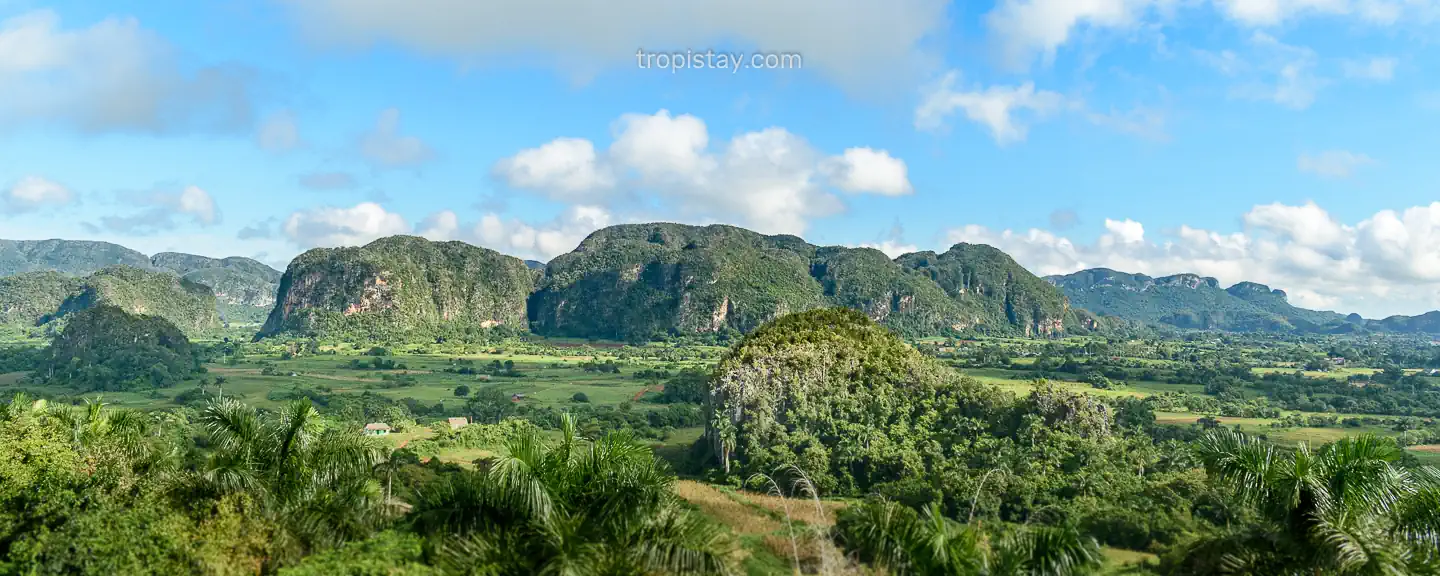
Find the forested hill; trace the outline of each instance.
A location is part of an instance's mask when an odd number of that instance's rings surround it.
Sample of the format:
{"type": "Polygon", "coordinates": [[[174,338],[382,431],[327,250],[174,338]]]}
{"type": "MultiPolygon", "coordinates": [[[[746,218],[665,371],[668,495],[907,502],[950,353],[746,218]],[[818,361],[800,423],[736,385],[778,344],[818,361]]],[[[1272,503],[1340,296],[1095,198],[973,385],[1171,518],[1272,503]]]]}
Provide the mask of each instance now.
{"type": "Polygon", "coordinates": [[[0,278],[31,272],[50,271],[73,277],[85,277],[108,267],[122,265],[141,270],[170,272],[186,280],[209,287],[215,292],[219,311],[233,321],[259,321],[272,308],[281,272],[250,258],[234,257],[219,259],[189,254],[166,252],[151,257],[126,247],[106,242],[52,239],[32,241],[0,240],[0,278]]]}
{"type": "Polygon", "coordinates": [[[292,260],[281,280],[275,305],[259,335],[266,336],[281,333],[317,333],[368,338],[404,336],[443,337],[496,326],[505,326],[525,330],[526,300],[540,272],[533,270],[522,260],[462,242],[435,242],[412,236],[392,236],[358,247],[311,249],[292,260]]]}
{"type": "Polygon", "coordinates": [[[530,326],[540,333],[582,337],[641,339],[667,333],[690,334],[748,330],[785,313],[835,305],[853,308],[903,333],[921,336],[977,328],[997,333],[1036,336],[1058,333],[1078,324],[1062,293],[1019,266],[1008,255],[987,246],[959,244],[942,254],[923,252],[892,260],[878,250],[866,248],[818,247],[792,235],[765,235],[728,225],[694,226],[666,223],[612,226],[592,233],[576,250],[552,259],[529,302],[530,326]]]}
{"type": "Polygon", "coordinates": [[[1065,275],[1047,276],[1046,280],[1062,289],[1073,305],[1095,313],[1147,324],[1161,324],[1184,328],[1242,331],[1293,331],[1313,333],[1346,333],[1361,330],[1413,333],[1440,333],[1440,312],[1432,312],[1414,317],[1394,316],[1381,320],[1366,320],[1355,314],[1308,310],[1291,305],[1284,291],[1253,282],[1241,282],[1223,289],[1216,279],[1192,274],[1180,274],[1156,278],[1141,274],[1132,274],[1098,267],[1065,275]]]}
{"type": "Polygon", "coordinates": [[[69,315],[99,306],[110,306],[129,313],[161,317],[191,335],[205,334],[221,327],[214,292],[208,287],[168,273],[121,265],[106,268],[82,278],[75,278],[51,271],[28,272],[0,278],[0,323],[31,327],[42,326],[65,319],[69,315]]]}

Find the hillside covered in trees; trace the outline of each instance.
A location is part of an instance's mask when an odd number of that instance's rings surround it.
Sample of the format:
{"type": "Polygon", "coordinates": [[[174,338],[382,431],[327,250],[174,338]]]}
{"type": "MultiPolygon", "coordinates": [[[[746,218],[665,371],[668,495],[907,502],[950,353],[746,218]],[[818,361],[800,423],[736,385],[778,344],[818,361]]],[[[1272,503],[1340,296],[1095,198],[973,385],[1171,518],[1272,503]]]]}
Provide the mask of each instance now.
{"type": "Polygon", "coordinates": [[[294,259],[281,279],[275,305],[259,334],[265,336],[282,333],[348,335],[365,338],[410,334],[422,338],[461,334],[499,326],[524,330],[527,300],[537,273],[519,259],[461,242],[434,242],[414,236],[392,236],[358,247],[309,250],[294,259]]]}
{"type": "MultiPolygon", "coordinates": [[[[215,295],[219,311],[227,322],[260,323],[273,307],[281,272],[255,260],[241,257],[214,258],[175,252],[163,252],[151,257],[125,247],[105,242],[68,240],[15,241],[0,239],[0,280],[32,272],[51,272],[74,278],[81,278],[113,266],[122,265],[141,270],[172,273],[186,280],[211,288],[215,295]]],[[[4,306],[0,304],[0,314],[10,314],[4,306]]],[[[39,276],[33,276],[25,282],[34,283],[39,276]]],[[[0,322],[11,322],[0,317],[0,322]]]]}
{"type": "Polygon", "coordinates": [[[688,334],[727,331],[744,332],[785,313],[829,306],[842,306],[864,311],[867,316],[909,334],[936,334],[979,327],[999,333],[1042,335],[1063,332],[1068,312],[1063,295],[993,248],[960,244],[940,256],[924,252],[894,261],[873,248],[817,247],[791,235],[768,236],[728,225],[694,226],[660,223],[614,226],[592,233],[578,248],[551,261],[530,302],[531,325],[539,334],[634,339],[669,333],[688,334]]]}
{"type": "Polygon", "coordinates": [[[189,334],[200,334],[213,331],[221,327],[215,296],[210,288],[171,274],[120,265],[102,269],[83,278],[74,278],[55,272],[32,272],[0,278],[0,319],[7,324],[32,327],[64,320],[68,315],[99,306],[111,306],[135,314],[143,314],[161,317],[189,334]]]}

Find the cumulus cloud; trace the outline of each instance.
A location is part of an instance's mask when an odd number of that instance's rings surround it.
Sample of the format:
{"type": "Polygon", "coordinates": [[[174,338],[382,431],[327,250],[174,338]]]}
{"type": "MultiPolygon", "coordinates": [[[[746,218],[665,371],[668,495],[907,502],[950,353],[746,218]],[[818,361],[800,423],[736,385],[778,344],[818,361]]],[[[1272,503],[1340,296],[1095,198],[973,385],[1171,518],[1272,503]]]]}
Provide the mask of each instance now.
{"type": "Polygon", "coordinates": [[[8,212],[17,213],[33,211],[47,207],[55,207],[71,204],[75,199],[75,194],[65,186],[47,179],[36,176],[26,176],[15,183],[3,194],[3,204],[8,212]]]}
{"type": "Polygon", "coordinates": [[[505,219],[494,213],[486,213],[471,230],[475,243],[517,257],[546,261],[558,255],[572,250],[593,231],[613,224],[612,216],[606,209],[596,206],[572,206],[552,220],[542,224],[534,225],[513,219],[505,219]]]}
{"type": "Polygon", "coordinates": [[[298,129],[293,113],[287,110],[282,110],[271,115],[262,122],[256,133],[256,142],[263,149],[274,152],[284,152],[298,147],[301,142],[298,129]]]}
{"type": "Polygon", "coordinates": [[[364,202],[351,207],[323,207],[295,212],[284,221],[280,228],[281,233],[292,242],[303,248],[347,246],[361,245],[382,237],[400,234],[408,234],[412,231],[409,223],[400,215],[389,212],[381,205],[371,202],[364,202]]]}
{"type": "Polygon", "coordinates": [[[668,0],[637,0],[581,5],[565,0],[493,0],[478,3],[468,0],[373,0],[359,3],[347,0],[284,0],[310,37],[327,46],[362,46],[377,42],[392,42],[426,53],[451,57],[466,65],[493,59],[542,55],[543,59],[581,78],[608,67],[634,67],[637,46],[651,52],[719,49],[731,42],[759,51],[795,51],[803,54],[805,70],[814,70],[850,89],[867,90],[898,84],[924,63],[924,40],[945,29],[948,0],[850,0],[839,6],[829,0],[691,0],[679,3],[668,0]]]}
{"type": "Polygon", "coordinates": [[[487,212],[476,222],[464,223],[454,211],[441,211],[427,217],[417,228],[416,234],[437,241],[457,240],[482,246],[516,257],[546,261],[558,255],[572,250],[590,233],[613,223],[612,215],[603,207],[578,205],[568,208],[548,222],[533,224],[516,219],[507,219],[494,212],[487,212]]]}
{"type": "Polygon", "coordinates": [[[1300,154],[1297,160],[1297,168],[1302,172],[1312,173],[1323,177],[1334,178],[1345,178],[1351,176],[1358,168],[1376,163],[1368,155],[1341,150],[1321,151],[1314,155],[1306,153],[1300,154]]]}
{"type": "Polygon", "coordinates": [[[537,148],[524,150],[512,157],[504,159],[496,164],[492,172],[516,187],[541,191],[549,198],[562,202],[589,201],[612,190],[616,181],[609,166],[603,163],[590,140],[575,138],[559,138],[537,148]]]}
{"type": "Polygon", "coordinates": [[[137,235],[153,234],[174,230],[186,223],[207,227],[220,223],[220,212],[214,199],[207,191],[191,184],[177,191],[161,187],[152,190],[123,192],[119,194],[119,200],[127,205],[144,207],[139,211],[129,215],[105,216],[100,218],[98,227],[90,225],[94,228],[122,234],[137,235]]]}
{"type": "Polygon", "coordinates": [[[824,167],[837,188],[849,192],[870,192],[890,196],[900,196],[912,193],[913,189],[908,179],[908,169],[903,161],[893,157],[887,151],[859,147],[847,149],[841,156],[825,162],[824,167]]]}
{"type": "Polygon", "coordinates": [[[766,233],[802,233],[811,219],[837,214],[846,208],[830,188],[856,194],[900,195],[911,192],[905,163],[883,151],[854,147],[837,156],[826,157],[802,138],[778,127],[740,134],[713,150],[705,122],[696,117],[662,110],[654,114],[625,114],[612,126],[613,142],[603,153],[587,140],[564,137],[498,161],[492,171],[495,177],[510,186],[573,206],[658,207],[678,219],[706,223],[729,218],[766,233]]]}
{"type": "Polygon", "coordinates": [[[34,122],[51,122],[73,126],[88,131],[122,131],[167,132],[186,130],[238,130],[251,122],[248,72],[234,68],[206,67],[189,74],[180,68],[174,48],[131,18],[109,18],[84,28],[63,29],[58,15],[52,10],[35,10],[0,21],[0,105],[0,125],[34,122]]]}
{"type": "Polygon", "coordinates": [[[1368,317],[1419,313],[1440,307],[1440,202],[1399,211],[1385,210],[1354,224],[1345,224],[1313,202],[1300,205],[1271,204],[1255,206],[1243,216],[1244,231],[1229,234],[1183,226],[1152,238],[1140,223],[1127,220],[1106,220],[1106,231],[1093,242],[1079,242],[1047,230],[998,231],[974,224],[948,231],[948,240],[990,244],[1005,251],[1038,275],[1064,274],[1087,268],[1102,267],[1157,276],[1189,272],[1218,278],[1223,284],[1254,280],[1287,291],[1295,305],[1360,313],[1368,317]]]}
{"type": "Polygon", "coordinates": [[[393,107],[381,112],[372,130],[360,138],[359,147],[361,155],[374,166],[382,168],[402,168],[418,166],[434,158],[434,150],[418,137],[400,134],[400,111],[393,107]]]}
{"type": "Polygon", "coordinates": [[[353,176],[345,172],[314,172],[301,175],[297,180],[300,185],[311,190],[324,191],[351,189],[357,184],[353,176]]]}

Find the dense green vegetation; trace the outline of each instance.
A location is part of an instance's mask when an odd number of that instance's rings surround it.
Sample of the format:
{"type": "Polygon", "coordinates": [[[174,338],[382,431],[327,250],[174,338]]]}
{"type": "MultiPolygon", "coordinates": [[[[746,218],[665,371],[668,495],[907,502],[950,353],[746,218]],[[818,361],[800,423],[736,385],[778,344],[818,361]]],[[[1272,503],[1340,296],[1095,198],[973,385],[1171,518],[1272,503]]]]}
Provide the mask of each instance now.
{"type": "Polygon", "coordinates": [[[794,236],[766,236],[735,227],[717,225],[700,227],[671,224],[616,225],[593,233],[577,250],[551,260],[529,306],[532,328],[541,334],[635,340],[677,335],[744,332],[783,314],[834,305],[863,310],[869,317],[910,335],[932,335],[980,328],[994,332],[1038,335],[1061,332],[1066,313],[1064,301],[1058,290],[1030,274],[1003,253],[987,247],[958,245],[939,258],[928,252],[894,261],[872,248],[815,247],[794,236]]]}
{"type": "Polygon", "coordinates": [[[0,324],[23,326],[35,326],[55,314],[68,297],[80,289],[80,281],[76,278],[52,271],[39,271],[0,277],[0,324]]]}
{"type": "Polygon", "coordinates": [[[64,330],[53,335],[51,343],[39,358],[34,375],[36,380],[86,391],[119,391],[170,387],[190,378],[201,369],[199,353],[180,330],[160,316],[137,316],[115,307],[103,305],[72,314],[64,330]]]}
{"type": "MultiPolygon", "coordinates": [[[[1246,282],[1224,291],[1207,279],[1186,275],[1157,279],[1107,272],[1084,280],[1120,295],[1105,302],[1141,313],[1099,316],[1071,306],[1062,293],[989,246],[963,245],[890,259],[876,250],[812,246],[794,237],[664,224],[605,228],[546,268],[467,245],[396,236],[361,248],[310,251],[291,264],[263,335],[217,322],[215,307],[248,306],[275,272],[254,261],[161,254],[143,268],[110,267],[80,279],[45,271],[0,278],[0,475],[0,574],[985,574],[1440,574],[1440,378],[1440,345],[1353,317],[1291,308],[1281,292],[1246,282]]],[[[1377,321],[1422,330],[1425,317],[1377,321]]]]}
{"type": "Polygon", "coordinates": [[[407,336],[420,339],[471,337],[493,326],[525,329],[525,303],[536,275],[519,259],[460,242],[432,242],[418,237],[398,236],[381,239],[362,247],[311,250],[295,258],[280,281],[276,304],[260,333],[261,337],[284,333],[360,339],[378,339],[407,336]]]}
{"type": "Polygon", "coordinates": [[[206,286],[166,273],[125,266],[111,266],[79,279],[64,276],[56,272],[34,272],[0,278],[0,320],[5,324],[32,327],[55,322],[63,322],[68,315],[97,306],[115,306],[136,314],[150,314],[162,317],[191,335],[214,333],[221,328],[214,293],[206,286]]]}
{"type": "Polygon", "coordinates": [[[227,322],[259,324],[273,306],[280,272],[252,259],[235,257],[221,259],[171,252],[157,254],[153,258],[117,245],[101,242],[58,240],[34,241],[16,241],[0,240],[0,282],[28,275],[29,280],[18,280],[22,285],[0,285],[0,323],[32,325],[46,315],[54,313],[59,303],[49,304],[57,297],[62,299],[77,289],[73,280],[61,281],[62,277],[81,278],[118,265],[140,270],[170,272],[188,281],[209,287],[215,292],[221,313],[227,322]],[[52,277],[43,276],[42,272],[54,273],[52,277]]]}
{"type": "MultiPolygon", "coordinates": [[[[1332,386],[1363,377],[1370,388],[1414,395],[1431,380],[1400,369],[1296,374],[1282,365],[1344,355],[1356,363],[1432,361],[1404,342],[1177,339],[1149,341],[1107,339],[940,341],[911,345],[861,312],[837,307],[788,315],[757,328],[723,355],[695,346],[592,347],[557,341],[340,343],[308,339],[192,345],[162,320],[101,306],[74,314],[47,348],[7,347],[8,362],[40,368],[29,379],[0,385],[51,397],[47,403],[16,397],[0,414],[0,573],[328,574],[741,573],[1107,574],[1129,561],[1129,574],[1277,573],[1293,567],[1321,573],[1428,573],[1437,526],[1435,474],[1395,441],[1435,427],[1419,419],[1406,431],[1330,422],[1336,442],[1283,441],[1287,428],[1250,424],[1243,435],[1192,398],[1220,404],[1282,401],[1265,386],[1332,386]],[[138,377],[40,378],[50,365],[131,366],[138,377]],[[182,358],[188,345],[189,380],[166,388],[137,369],[182,358]],[[359,433],[368,422],[388,422],[393,434],[377,438],[359,433]],[[717,484],[678,481],[673,470],[717,484]],[[101,403],[118,402],[145,408],[138,412],[101,403]]],[[[1336,413],[1283,411],[1266,422],[1336,413]]],[[[1341,402],[1334,392],[1316,392],[1325,402],[1341,402]]]]}

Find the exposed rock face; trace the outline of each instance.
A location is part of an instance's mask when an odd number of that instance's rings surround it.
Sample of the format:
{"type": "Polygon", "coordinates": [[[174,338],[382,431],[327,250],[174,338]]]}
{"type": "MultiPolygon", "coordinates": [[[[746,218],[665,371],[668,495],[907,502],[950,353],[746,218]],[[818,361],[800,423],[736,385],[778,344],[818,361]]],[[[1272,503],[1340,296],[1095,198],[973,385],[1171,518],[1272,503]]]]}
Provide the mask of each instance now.
{"type": "Polygon", "coordinates": [[[485,328],[503,325],[525,328],[525,303],[535,277],[523,261],[490,250],[458,242],[433,242],[419,237],[397,236],[378,240],[362,247],[311,250],[294,259],[281,279],[277,300],[259,336],[282,333],[327,334],[347,331],[368,336],[396,335],[415,330],[485,328]]]}

